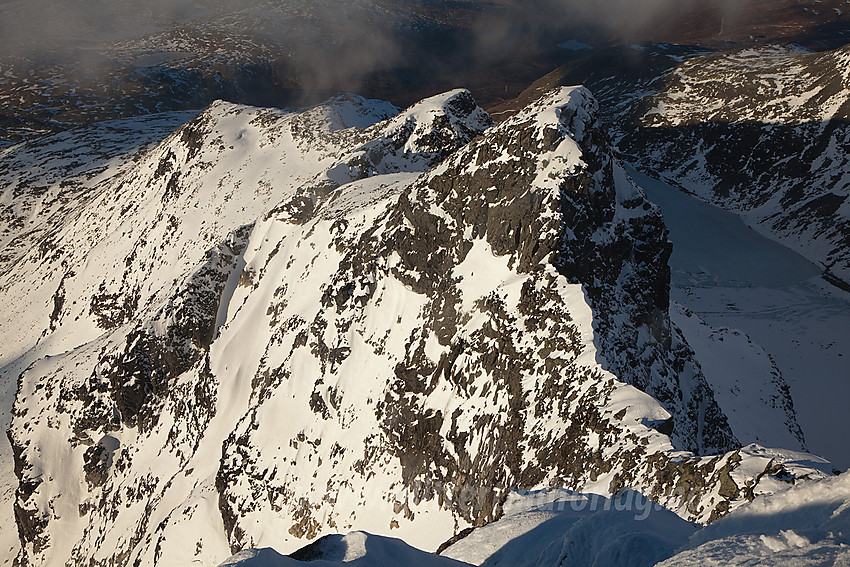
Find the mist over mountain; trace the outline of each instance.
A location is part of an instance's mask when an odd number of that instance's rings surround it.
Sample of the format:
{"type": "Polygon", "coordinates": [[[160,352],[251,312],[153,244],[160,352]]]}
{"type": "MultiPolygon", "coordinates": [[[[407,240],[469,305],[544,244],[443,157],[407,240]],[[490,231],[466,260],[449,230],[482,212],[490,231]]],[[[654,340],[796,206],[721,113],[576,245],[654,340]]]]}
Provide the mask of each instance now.
{"type": "Polygon", "coordinates": [[[850,561],[849,451],[842,432],[850,378],[850,1],[499,0],[140,2],[2,1],[0,11],[0,419],[0,565],[55,566],[508,565],[826,565],[850,561]]]}
{"type": "Polygon", "coordinates": [[[7,0],[0,8],[0,139],[17,140],[28,132],[55,131],[68,125],[166,110],[199,108],[218,98],[246,104],[285,106],[315,104],[339,92],[353,92],[406,106],[428,95],[459,87],[470,88],[485,108],[513,98],[532,82],[574,55],[574,51],[560,47],[570,40],[597,47],[649,41],[694,44],[715,47],[792,40],[820,50],[845,43],[847,11],[840,0],[816,3],[748,1],[677,2],[658,0],[648,2],[537,0],[532,2],[416,0],[393,2],[375,0],[340,3],[321,0],[290,0],[279,2],[28,2],[7,0]]]}

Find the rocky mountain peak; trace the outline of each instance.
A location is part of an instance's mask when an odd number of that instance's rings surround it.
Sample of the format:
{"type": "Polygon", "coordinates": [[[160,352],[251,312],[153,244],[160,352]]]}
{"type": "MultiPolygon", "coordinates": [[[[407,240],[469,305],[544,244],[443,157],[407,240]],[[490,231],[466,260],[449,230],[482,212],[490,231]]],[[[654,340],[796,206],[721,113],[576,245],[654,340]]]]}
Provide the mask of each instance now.
{"type": "Polygon", "coordinates": [[[764,457],[758,447],[740,448],[687,343],[669,319],[669,242],[659,214],[615,161],[590,91],[577,87],[552,90],[498,126],[462,90],[426,100],[393,117],[387,104],[346,96],[299,112],[216,104],[89,188],[91,200],[55,218],[56,257],[22,256],[2,293],[12,294],[25,285],[43,302],[20,322],[38,326],[10,330],[26,348],[10,432],[19,484],[14,504],[23,546],[21,564],[158,564],[163,561],[204,562],[262,544],[293,550],[322,535],[356,528],[394,536],[431,550],[463,529],[499,519],[509,490],[548,486],[612,493],[632,486],[688,519],[709,522],[745,501],[756,491],[819,469],[783,452],[764,457]]]}

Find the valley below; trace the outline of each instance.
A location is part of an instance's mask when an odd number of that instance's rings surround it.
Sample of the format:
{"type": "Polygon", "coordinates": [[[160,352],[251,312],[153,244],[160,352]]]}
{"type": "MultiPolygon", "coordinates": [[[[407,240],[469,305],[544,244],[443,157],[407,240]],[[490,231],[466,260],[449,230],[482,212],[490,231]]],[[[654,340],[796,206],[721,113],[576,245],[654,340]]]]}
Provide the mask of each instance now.
{"type": "MultiPolygon", "coordinates": [[[[745,224],[741,218],[631,168],[630,173],[651,200],[660,206],[673,241],[671,298],[714,328],[742,332],[769,355],[789,385],[797,416],[810,450],[828,459],[840,470],[846,470],[850,463],[847,444],[836,433],[836,427],[850,394],[847,366],[850,338],[845,332],[850,326],[850,294],[821,279],[821,269],[793,251],[767,238],[745,224]]],[[[724,363],[733,369],[738,361],[728,360],[724,363]]]]}

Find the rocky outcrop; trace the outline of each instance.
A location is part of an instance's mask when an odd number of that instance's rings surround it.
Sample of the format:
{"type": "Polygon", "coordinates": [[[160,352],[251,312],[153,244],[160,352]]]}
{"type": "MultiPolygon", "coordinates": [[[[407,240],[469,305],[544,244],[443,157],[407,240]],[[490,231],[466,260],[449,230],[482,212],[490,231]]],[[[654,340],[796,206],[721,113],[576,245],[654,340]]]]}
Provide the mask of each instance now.
{"type": "Polygon", "coordinates": [[[35,256],[21,255],[21,282],[4,280],[7,295],[49,273],[45,302],[29,316],[51,331],[19,337],[34,362],[21,375],[10,431],[19,485],[15,503],[22,543],[21,564],[105,565],[213,563],[242,548],[268,544],[294,549],[319,536],[355,528],[402,537],[421,548],[433,548],[461,530],[498,519],[508,489],[548,486],[611,492],[634,487],[692,521],[711,521],[757,493],[818,471],[789,453],[739,447],[687,345],[669,319],[666,233],[660,216],[614,160],[591,94],[584,88],[554,89],[497,127],[464,90],[445,93],[399,113],[389,105],[347,96],[293,114],[217,103],[96,189],[85,206],[55,224],[56,259],[34,269],[35,256]],[[60,280],[63,300],[53,300],[60,280]]]}

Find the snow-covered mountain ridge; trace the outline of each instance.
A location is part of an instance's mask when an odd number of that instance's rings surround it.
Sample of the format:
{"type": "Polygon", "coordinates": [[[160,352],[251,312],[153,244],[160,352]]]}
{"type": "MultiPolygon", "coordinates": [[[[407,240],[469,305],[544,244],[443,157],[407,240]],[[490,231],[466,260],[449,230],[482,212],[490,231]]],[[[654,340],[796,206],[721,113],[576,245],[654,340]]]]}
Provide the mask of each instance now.
{"type": "MultiPolygon", "coordinates": [[[[614,160],[592,96],[583,87],[552,90],[497,127],[464,90],[445,93],[401,112],[385,103],[344,96],[304,111],[288,112],[216,103],[156,146],[129,157],[121,146],[100,171],[76,170],[61,159],[22,186],[16,166],[5,170],[3,202],[10,222],[0,292],[10,314],[2,332],[4,381],[19,379],[10,433],[18,485],[14,506],[25,564],[215,564],[239,549],[265,544],[290,552],[317,536],[356,529],[394,536],[431,550],[461,530],[497,520],[509,489],[554,486],[607,494],[634,487],[687,519],[707,523],[748,500],[829,467],[806,454],[741,445],[752,432],[732,430],[683,334],[670,322],[668,240],[660,215],[614,160]],[[79,190],[71,206],[63,206],[63,183],[79,190]],[[36,215],[45,202],[53,213],[47,219],[36,215]]],[[[5,163],[37,161],[38,145],[31,143],[2,150],[5,163]]],[[[795,438],[793,409],[780,423],[795,438]]]]}
{"type": "Polygon", "coordinates": [[[342,536],[328,536],[285,557],[269,548],[242,551],[223,563],[219,567],[293,567],[301,565],[388,567],[399,563],[428,566],[457,565],[452,559],[483,567],[556,565],[574,567],[590,565],[632,567],[652,565],[676,566],[730,565],[769,566],[781,564],[794,566],[843,565],[848,561],[850,482],[843,476],[803,483],[744,505],[719,521],[702,528],[687,522],[666,510],[654,508],[638,494],[625,491],[612,499],[560,490],[510,494],[505,506],[505,516],[496,522],[475,530],[443,551],[442,556],[427,554],[414,550],[399,540],[355,532],[342,536]]]}
{"type": "MultiPolygon", "coordinates": [[[[672,297],[713,326],[747,334],[756,347],[766,350],[789,385],[800,424],[813,451],[831,457],[842,470],[848,462],[844,444],[832,435],[847,393],[848,318],[844,259],[848,250],[846,193],[847,189],[847,47],[825,52],[809,52],[797,46],[772,46],[715,52],[688,46],[652,44],[608,51],[596,50],[540,79],[520,99],[528,102],[553,85],[585,82],[600,98],[600,112],[622,157],[636,167],[642,188],[658,187],[650,198],[661,205],[667,200],[674,208],[666,213],[676,251],[670,259],[674,271],[672,297]],[[678,190],[689,201],[703,200],[727,210],[742,220],[739,230],[731,218],[710,212],[714,208],[672,203],[678,190]],[[786,254],[773,253],[747,226],[803,256],[782,261],[786,254]],[[685,229],[685,241],[678,240],[674,226],[685,229]]],[[[738,397],[737,387],[726,389],[720,384],[747,365],[729,367],[714,386],[738,397]]],[[[700,338],[688,337],[695,349],[700,338]]]]}

